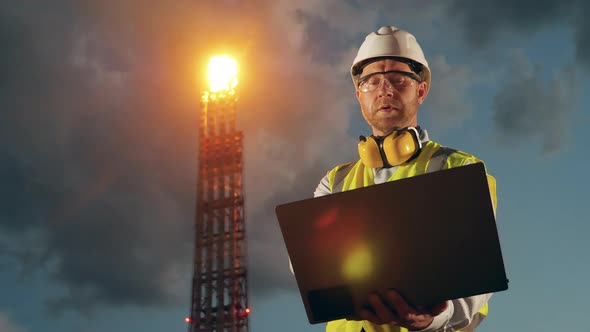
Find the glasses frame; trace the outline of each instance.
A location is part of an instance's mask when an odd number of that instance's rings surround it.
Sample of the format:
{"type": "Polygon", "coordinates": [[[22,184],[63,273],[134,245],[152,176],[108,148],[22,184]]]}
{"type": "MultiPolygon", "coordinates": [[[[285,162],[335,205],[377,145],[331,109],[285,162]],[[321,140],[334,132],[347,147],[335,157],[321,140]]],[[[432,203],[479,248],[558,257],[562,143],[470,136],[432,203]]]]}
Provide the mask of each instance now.
{"type": "MultiPolygon", "coordinates": [[[[362,91],[361,86],[361,84],[371,77],[377,75],[385,75],[391,73],[396,73],[410,78],[418,82],[419,83],[423,82],[422,81],[419,76],[412,72],[403,71],[395,70],[391,70],[389,71],[377,72],[369,74],[358,79],[357,88],[358,89],[363,92],[371,92],[377,90],[362,91]]],[[[383,77],[377,86],[378,87],[385,80],[383,77]]],[[[388,83],[392,86],[394,85],[390,82],[388,83]]]]}

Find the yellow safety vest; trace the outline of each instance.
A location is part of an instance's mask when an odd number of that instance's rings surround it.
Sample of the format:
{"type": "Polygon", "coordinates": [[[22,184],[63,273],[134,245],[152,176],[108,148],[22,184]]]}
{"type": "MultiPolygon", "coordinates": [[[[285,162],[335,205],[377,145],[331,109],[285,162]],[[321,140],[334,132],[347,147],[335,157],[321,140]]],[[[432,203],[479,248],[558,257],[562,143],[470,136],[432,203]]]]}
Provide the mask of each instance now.
{"type": "MultiPolygon", "coordinates": [[[[482,161],[474,156],[461,151],[454,150],[444,147],[434,141],[428,141],[422,148],[418,156],[408,162],[400,165],[387,181],[393,181],[444,169],[448,169],[482,161]]],[[[329,187],[332,193],[374,185],[374,174],[372,169],[364,166],[360,160],[355,163],[345,164],[337,166],[328,173],[329,187]]],[[[406,328],[386,324],[382,325],[374,324],[368,321],[351,321],[342,319],[329,322],[326,327],[326,332],[360,332],[362,328],[367,332],[409,332],[406,328]]],[[[497,205],[496,190],[496,181],[492,176],[487,175],[488,183],[493,204],[495,210],[497,205]]],[[[481,321],[488,313],[488,303],[478,311],[478,316],[474,320],[481,321]]]]}

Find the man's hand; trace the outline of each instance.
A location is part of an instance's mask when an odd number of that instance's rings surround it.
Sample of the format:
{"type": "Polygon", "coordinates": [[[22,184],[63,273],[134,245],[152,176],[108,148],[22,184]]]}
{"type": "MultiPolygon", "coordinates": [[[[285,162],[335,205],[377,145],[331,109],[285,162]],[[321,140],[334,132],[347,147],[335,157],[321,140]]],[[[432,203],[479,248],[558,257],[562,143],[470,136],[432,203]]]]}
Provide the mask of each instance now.
{"type": "Polygon", "coordinates": [[[361,319],[366,320],[379,325],[392,323],[406,328],[410,330],[419,330],[428,327],[432,322],[435,316],[443,312],[447,307],[447,301],[427,307],[415,308],[408,304],[400,294],[393,290],[389,290],[385,295],[385,300],[376,294],[369,295],[370,308],[364,309],[359,313],[361,319]]]}

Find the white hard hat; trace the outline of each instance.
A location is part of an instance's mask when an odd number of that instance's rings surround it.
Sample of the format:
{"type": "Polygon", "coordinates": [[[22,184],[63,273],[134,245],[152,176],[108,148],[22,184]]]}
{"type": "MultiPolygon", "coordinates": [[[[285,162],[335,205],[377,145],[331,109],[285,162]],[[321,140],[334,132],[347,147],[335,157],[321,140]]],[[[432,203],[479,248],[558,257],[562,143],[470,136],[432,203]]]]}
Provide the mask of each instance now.
{"type": "Polygon", "coordinates": [[[354,84],[356,85],[363,67],[367,64],[380,58],[397,58],[401,61],[408,60],[410,66],[413,70],[411,62],[415,62],[423,66],[423,72],[420,76],[428,85],[430,90],[431,74],[429,67],[422,50],[415,37],[410,33],[393,26],[383,26],[377,32],[373,32],[368,35],[360,47],[357,55],[353,62],[351,69],[351,73],[354,84]]]}

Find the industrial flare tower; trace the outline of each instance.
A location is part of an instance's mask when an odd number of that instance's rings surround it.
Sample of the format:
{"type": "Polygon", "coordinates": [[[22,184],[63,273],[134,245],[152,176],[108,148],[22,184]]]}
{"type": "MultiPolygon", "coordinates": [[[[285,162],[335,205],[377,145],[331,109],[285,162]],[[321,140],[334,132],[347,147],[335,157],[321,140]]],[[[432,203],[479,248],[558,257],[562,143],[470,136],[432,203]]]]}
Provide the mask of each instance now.
{"type": "Polygon", "coordinates": [[[221,331],[248,332],[248,315],[250,311],[248,307],[245,224],[244,220],[243,169],[243,133],[237,130],[235,125],[236,119],[237,86],[235,62],[231,63],[227,57],[213,57],[209,66],[211,88],[202,94],[199,133],[198,167],[195,232],[194,269],[192,284],[191,315],[186,319],[189,324],[189,332],[221,331]],[[234,74],[234,78],[228,77],[226,82],[214,84],[219,68],[223,72],[231,71],[222,76],[234,74]]]}

